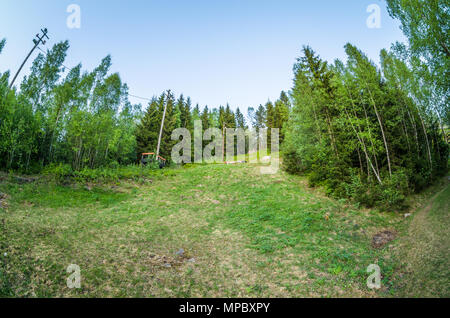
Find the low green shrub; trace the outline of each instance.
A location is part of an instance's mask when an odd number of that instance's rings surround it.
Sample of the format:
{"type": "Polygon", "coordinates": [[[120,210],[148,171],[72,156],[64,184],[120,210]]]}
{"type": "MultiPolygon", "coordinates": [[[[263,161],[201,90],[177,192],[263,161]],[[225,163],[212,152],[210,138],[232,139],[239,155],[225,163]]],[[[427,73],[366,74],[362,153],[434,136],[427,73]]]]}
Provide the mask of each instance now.
{"type": "Polygon", "coordinates": [[[303,172],[304,172],[305,168],[302,164],[301,159],[295,151],[285,151],[283,154],[283,169],[289,173],[292,174],[299,174],[303,172]]]}
{"type": "Polygon", "coordinates": [[[72,169],[70,165],[59,163],[61,164],[52,164],[48,166],[43,169],[42,174],[50,178],[55,180],[56,182],[61,183],[70,178],[74,175],[72,169]]]}
{"type": "Polygon", "coordinates": [[[345,184],[345,192],[347,197],[367,207],[374,207],[376,204],[381,210],[398,209],[402,210],[402,209],[406,208],[405,201],[407,196],[411,191],[408,177],[404,170],[398,170],[392,174],[392,177],[388,178],[389,177],[384,178],[385,182],[381,185],[373,180],[368,181],[353,171],[351,177],[351,181],[345,184]]]}
{"type": "Polygon", "coordinates": [[[58,183],[73,182],[85,183],[88,182],[118,182],[121,180],[132,180],[137,181],[147,179],[156,175],[160,169],[159,170],[159,165],[152,165],[150,164],[146,166],[135,165],[121,166],[113,166],[94,169],[87,168],[77,171],[72,169],[70,165],[57,164],[59,165],[50,165],[44,169],[43,174],[58,183]]]}

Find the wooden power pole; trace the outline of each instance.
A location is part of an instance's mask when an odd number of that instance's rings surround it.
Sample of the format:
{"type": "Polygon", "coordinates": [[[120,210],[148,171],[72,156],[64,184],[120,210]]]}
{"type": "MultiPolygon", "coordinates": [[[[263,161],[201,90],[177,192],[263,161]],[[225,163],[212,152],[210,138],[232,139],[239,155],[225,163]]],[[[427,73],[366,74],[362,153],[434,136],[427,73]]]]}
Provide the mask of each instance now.
{"type": "Polygon", "coordinates": [[[223,140],[222,149],[223,159],[223,163],[225,163],[225,145],[226,131],[226,127],[224,124],[223,131],[223,140]]]}
{"type": "Polygon", "coordinates": [[[42,31],[42,28],[41,30],[43,34],[41,37],[40,34],[38,34],[36,35],[37,39],[33,39],[34,44],[35,44],[33,48],[27,56],[17,72],[14,77],[11,83],[10,84],[9,89],[11,89],[20,72],[31,55],[34,51],[41,43],[45,45],[46,41],[45,42],[44,38],[50,39],[49,38],[47,35],[48,31],[45,27],[42,31]]]}
{"type": "Polygon", "coordinates": [[[168,101],[170,92],[170,91],[171,90],[167,91],[167,100],[165,104],[164,111],[162,119],[160,131],[157,148],[157,152],[156,155],[157,159],[159,158],[160,150],[161,141],[163,132],[163,130],[165,119],[167,108],[168,101]]]}

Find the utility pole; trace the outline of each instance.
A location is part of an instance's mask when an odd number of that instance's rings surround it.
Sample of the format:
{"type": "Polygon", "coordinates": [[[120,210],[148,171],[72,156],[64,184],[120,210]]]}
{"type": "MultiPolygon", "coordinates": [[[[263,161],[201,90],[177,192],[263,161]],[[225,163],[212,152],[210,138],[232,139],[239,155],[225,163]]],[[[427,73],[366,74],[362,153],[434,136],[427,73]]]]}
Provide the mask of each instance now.
{"type": "Polygon", "coordinates": [[[33,39],[33,43],[35,44],[33,48],[25,59],[13,79],[9,87],[9,89],[11,89],[20,72],[31,55],[34,51],[41,43],[45,45],[46,41],[45,42],[44,38],[50,39],[49,38],[47,35],[48,31],[45,27],[42,31],[42,28],[41,31],[43,34],[41,37],[40,34],[38,34],[36,35],[37,39],[33,39]]]}
{"type": "Polygon", "coordinates": [[[156,156],[157,158],[155,159],[158,159],[160,152],[160,148],[162,136],[165,119],[167,108],[167,106],[169,98],[170,91],[171,90],[167,91],[167,101],[166,101],[163,115],[161,124],[160,133],[158,141],[157,151],[156,156]]]}
{"type": "Polygon", "coordinates": [[[223,130],[223,138],[222,151],[223,159],[223,163],[227,163],[225,161],[225,146],[226,130],[226,126],[224,123],[223,130]]]}

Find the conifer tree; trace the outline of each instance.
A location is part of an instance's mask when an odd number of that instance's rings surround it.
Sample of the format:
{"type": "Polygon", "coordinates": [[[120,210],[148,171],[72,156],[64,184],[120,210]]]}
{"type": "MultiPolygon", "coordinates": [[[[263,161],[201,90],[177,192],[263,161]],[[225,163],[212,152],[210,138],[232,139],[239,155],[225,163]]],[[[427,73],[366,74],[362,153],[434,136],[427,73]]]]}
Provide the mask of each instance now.
{"type": "Polygon", "coordinates": [[[161,120],[159,106],[159,104],[163,102],[160,96],[160,100],[153,98],[148,107],[145,113],[137,127],[136,133],[137,149],[137,155],[140,159],[142,153],[155,152],[159,136],[159,132],[161,120]]]}
{"type": "Polygon", "coordinates": [[[183,94],[181,94],[177,100],[175,104],[174,111],[174,115],[176,120],[176,124],[175,126],[176,128],[180,128],[183,127],[182,124],[184,114],[183,114],[185,106],[185,102],[183,94]]]}
{"type": "Polygon", "coordinates": [[[225,126],[226,126],[227,122],[225,110],[226,109],[222,106],[220,106],[219,109],[219,127],[222,131],[225,126]]]}
{"type": "Polygon", "coordinates": [[[203,131],[204,131],[210,128],[210,122],[209,111],[208,106],[205,106],[200,117],[200,118],[202,122],[203,131]]]}
{"type": "MultiPolygon", "coordinates": [[[[348,43],[345,48],[348,56],[347,66],[337,60],[333,66],[320,59],[311,48],[305,47],[302,56],[295,65],[295,78],[292,92],[293,106],[289,113],[289,119],[284,130],[286,134],[283,149],[283,160],[286,170],[292,173],[307,173],[311,185],[319,184],[325,186],[329,194],[339,197],[349,197],[370,206],[376,203],[383,207],[402,207],[407,193],[421,189],[447,170],[447,158],[449,150],[438,127],[436,115],[427,105],[427,89],[419,84],[420,73],[416,73],[393,54],[381,51],[381,70],[360,51],[348,43]]],[[[286,111],[289,107],[284,107],[281,96],[275,107],[286,111]]]]}
{"type": "Polygon", "coordinates": [[[191,110],[191,105],[192,103],[190,97],[188,97],[184,106],[181,119],[181,124],[183,128],[187,128],[192,134],[193,131],[193,124],[191,110]]]}
{"type": "MultiPolygon", "coordinates": [[[[176,126],[177,120],[175,110],[175,98],[172,92],[170,90],[166,92],[166,97],[165,102],[167,105],[166,115],[163,130],[163,134],[161,140],[161,144],[160,155],[169,161],[171,156],[173,146],[178,142],[172,140],[172,132],[178,127],[176,126]]],[[[159,104],[160,116],[162,116],[164,109],[164,102],[161,104],[159,104]]],[[[163,93],[162,101],[164,101],[164,95],[163,93]]]]}
{"type": "Polygon", "coordinates": [[[201,113],[200,109],[199,104],[196,104],[196,105],[193,110],[192,113],[192,122],[199,120],[200,120],[201,113]]]}
{"type": "Polygon", "coordinates": [[[272,125],[271,128],[279,128],[279,133],[280,143],[283,143],[285,135],[284,127],[287,122],[289,118],[290,104],[289,100],[285,92],[283,91],[280,96],[279,100],[276,101],[273,113],[272,125]]]}
{"type": "Polygon", "coordinates": [[[244,115],[243,115],[238,107],[235,114],[237,127],[238,128],[246,129],[248,127],[246,127],[244,115]]]}
{"type": "Polygon", "coordinates": [[[271,101],[268,101],[265,106],[265,110],[266,114],[265,119],[265,126],[267,129],[267,143],[268,149],[271,149],[272,139],[272,129],[275,128],[279,128],[276,121],[277,119],[276,109],[271,101]]]}
{"type": "Polygon", "coordinates": [[[265,125],[268,129],[273,128],[278,128],[276,122],[276,114],[274,106],[272,102],[270,101],[268,101],[265,106],[266,115],[265,118],[265,125]]]}
{"type": "Polygon", "coordinates": [[[256,111],[255,114],[255,127],[258,132],[260,128],[264,128],[266,127],[266,123],[267,113],[265,107],[262,105],[260,105],[256,111]]]}
{"type": "Polygon", "coordinates": [[[227,104],[224,114],[224,121],[226,125],[227,128],[236,128],[236,122],[235,115],[231,109],[229,104],[227,104]]]}

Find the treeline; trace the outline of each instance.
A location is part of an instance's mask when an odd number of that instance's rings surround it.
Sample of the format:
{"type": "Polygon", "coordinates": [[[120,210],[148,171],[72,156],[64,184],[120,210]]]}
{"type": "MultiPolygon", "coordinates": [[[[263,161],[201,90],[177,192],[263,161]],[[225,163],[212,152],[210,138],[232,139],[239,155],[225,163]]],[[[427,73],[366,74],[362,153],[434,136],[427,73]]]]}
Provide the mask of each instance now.
{"type": "MultiPolygon", "coordinates": [[[[349,198],[369,206],[402,207],[409,193],[422,190],[447,172],[449,152],[446,130],[450,122],[449,101],[449,65],[448,8],[439,4],[439,0],[430,0],[428,6],[419,0],[387,0],[389,13],[395,18],[399,18],[409,44],[393,44],[391,51],[381,50],[381,62],[379,67],[351,43],[345,46],[347,62],[337,60],[331,64],[323,60],[309,47],[304,47],[303,54],[294,65],[294,86],[289,94],[282,92],[278,100],[255,107],[249,107],[245,116],[239,107],[234,112],[229,105],[216,108],[193,106],[191,99],[182,95],[177,97],[170,91],[153,98],[143,112],[140,105],[132,105],[128,100],[128,89],[117,74],[109,74],[111,59],[108,55],[93,72],[83,72],[80,64],[65,74],[63,63],[69,46],[67,42],[59,43],[45,54],[40,54],[33,62],[30,74],[23,79],[19,91],[8,89],[10,73],[0,74],[0,169],[38,172],[47,166],[55,164],[69,165],[72,170],[138,163],[142,153],[156,151],[164,107],[167,106],[160,155],[170,160],[172,148],[178,141],[171,140],[172,131],[177,128],[186,128],[193,134],[195,120],[200,120],[204,131],[209,128],[269,128],[268,145],[270,145],[270,128],[279,128],[283,163],[283,167],[290,173],[307,175],[311,185],[322,185],[330,196],[349,198]]],[[[5,44],[4,39],[0,44],[0,54],[5,44]]]]}
{"type": "MultiPolygon", "coordinates": [[[[45,54],[39,54],[32,64],[30,74],[24,77],[19,90],[9,88],[10,72],[0,74],[0,170],[17,170],[30,173],[37,173],[49,165],[68,165],[74,171],[104,167],[138,163],[142,153],[156,151],[164,108],[167,104],[167,111],[164,123],[160,154],[170,161],[171,151],[176,142],[171,140],[172,131],[177,128],[188,128],[193,135],[194,123],[197,119],[202,122],[203,131],[213,127],[221,129],[225,127],[247,129],[249,124],[257,128],[271,127],[281,128],[287,120],[290,106],[289,98],[286,93],[282,92],[279,100],[274,103],[268,101],[265,106],[261,105],[256,109],[249,107],[246,117],[239,107],[234,112],[229,105],[216,108],[193,106],[190,97],[186,98],[181,94],[177,99],[171,91],[164,92],[158,97],[154,97],[143,112],[141,105],[132,105],[128,99],[128,88],[117,73],[110,74],[111,56],[105,57],[97,68],[90,72],[82,71],[82,64],[66,71],[64,63],[70,45],[67,41],[57,44],[45,54]]],[[[6,43],[3,39],[0,43],[0,54],[6,43]]]]}
{"type": "MultiPolygon", "coordinates": [[[[140,113],[138,107],[131,105],[128,99],[127,85],[123,84],[118,74],[108,74],[111,64],[110,55],[103,59],[98,67],[91,72],[83,72],[80,64],[63,76],[65,69],[63,65],[69,45],[67,41],[56,45],[45,54],[39,54],[32,64],[31,73],[22,80],[19,91],[8,89],[10,72],[0,75],[0,169],[13,169],[29,172],[40,172],[43,167],[57,163],[70,164],[76,171],[86,167],[94,168],[115,162],[122,164],[135,162],[136,156],[135,122],[140,113]]],[[[5,44],[5,40],[1,40],[0,53],[5,44]]]]}
{"type": "MultiPolygon", "coordinates": [[[[224,127],[229,128],[237,128],[248,129],[250,126],[257,129],[264,128],[282,128],[288,120],[290,107],[290,102],[287,94],[282,92],[279,99],[274,103],[268,101],[264,106],[260,105],[257,109],[250,107],[247,110],[247,117],[243,114],[239,107],[234,112],[229,105],[216,108],[211,108],[204,106],[201,110],[199,104],[192,108],[192,103],[190,97],[186,98],[181,94],[177,99],[170,90],[163,93],[158,97],[154,97],[150,103],[141,120],[137,127],[136,135],[137,145],[137,155],[148,152],[154,152],[157,146],[164,108],[167,104],[167,109],[164,124],[160,153],[162,157],[170,159],[172,148],[178,141],[171,140],[172,131],[178,128],[185,128],[189,130],[192,136],[194,136],[194,121],[201,121],[203,132],[210,128],[217,128],[223,131],[224,127]]],[[[205,141],[205,147],[208,142],[205,141]]],[[[284,138],[283,134],[280,139],[284,138]]]]}
{"type": "Polygon", "coordinates": [[[390,51],[382,50],[380,55],[381,67],[377,67],[366,55],[351,44],[346,45],[347,62],[335,61],[332,65],[323,60],[309,47],[304,47],[303,54],[294,66],[295,79],[292,92],[293,106],[285,132],[286,136],[283,148],[284,167],[288,172],[308,175],[310,185],[322,185],[331,196],[349,198],[369,206],[403,207],[407,194],[422,190],[447,172],[449,149],[445,128],[449,123],[449,84],[448,69],[450,57],[448,31],[448,8],[434,0],[425,3],[418,0],[405,1],[399,0],[387,0],[390,15],[401,20],[402,28],[409,40],[409,45],[395,43],[390,51]]]}
{"type": "Polygon", "coordinates": [[[209,128],[215,127],[223,129],[223,127],[234,128],[246,128],[246,119],[238,107],[234,114],[229,105],[211,109],[206,106],[201,109],[198,104],[193,108],[191,98],[186,98],[181,94],[177,99],[171,91],[163,92],[159,97],[154,97],[150,103],[141,120],[137,127],[136,139],[137,141],[137,152],[138,156],[143,153],[156,151],[164,109],[167,105],[165,121],[164,122],[160,153],[161,156],[170,160],[172,149],[177,142],[171,140],[172,132],[178,128],[185,128],[189,130],[192,136],[194,131],[194,121],[202,121],[203,132],[209,128]]]}
{"type": "Polygon", "coordinates": [[[420,80],[399,57],[399,52],[382,50],[381,55],[381,70],[362,53],[362,52],[348,43],[345,48],[348,58],[346,65],[338,60],[331,65],[321,59],[310,47],[305,47],[302,56],[294,67],[295,73],[294,87],[292,93],[294,104],[286,132],[286,142],[283,146],[284,152],[284,163],[286,170],[292,173],[306,173],[311,184],[324,186],[329,194],[338,197],[349,197],[368,205],[382,202],[387,206],[401,206],[408,192],[420,190],[431,184],[435,178],[446,173],[449,152],[437,117],[429,107],[430,92],[427,87],[421,85],[420,80]]]}

